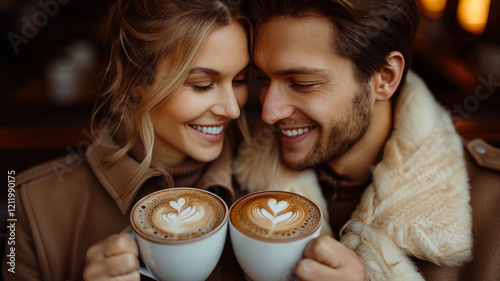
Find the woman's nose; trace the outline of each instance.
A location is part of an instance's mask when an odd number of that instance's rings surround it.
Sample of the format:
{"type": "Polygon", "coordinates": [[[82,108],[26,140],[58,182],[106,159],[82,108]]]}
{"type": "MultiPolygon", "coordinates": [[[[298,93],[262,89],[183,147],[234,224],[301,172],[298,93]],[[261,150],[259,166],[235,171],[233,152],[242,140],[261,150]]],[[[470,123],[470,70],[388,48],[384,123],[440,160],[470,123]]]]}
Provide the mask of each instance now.
{"type": "Polygon", "coordinates": [[[240,109],[233,87],[225,87],[221,92],[217,99],[219,99],[216,104],[212,107],[212,111],[215,115],[222,116],[226,117],[230,119],[235,119],[239,117],[240,113],[240,109]]]}

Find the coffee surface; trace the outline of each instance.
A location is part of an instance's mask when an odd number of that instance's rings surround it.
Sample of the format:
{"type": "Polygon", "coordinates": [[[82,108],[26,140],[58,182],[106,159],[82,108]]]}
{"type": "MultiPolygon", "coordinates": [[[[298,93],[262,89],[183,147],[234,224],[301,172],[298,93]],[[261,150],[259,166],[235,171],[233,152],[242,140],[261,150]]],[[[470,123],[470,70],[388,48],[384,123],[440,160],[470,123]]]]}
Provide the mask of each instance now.
{"type": "Polygon", "coordinates": [[[225,214],[225,207],[221,201],[209,194],[196,189],[174,188],[154,193],[139,202],[134,208],[132,214],[132,222],[137,230],[150,239],[162,241],[169,241],[184,240],[198,237],[203,235],[218,227],[223,222],[225,214]]]}
{"type": "Polygon", "coordinates": [[[248,236],[262,240],[293,240],[308,236],[316,230],[321,224],[321,212],[317,206],[308,199],[293,193],[283,192],[265,192],[263,193],[257,193],[244,197],[235,203],[231,210],[230,217],[231,223],[241,232],[248,236]]]}

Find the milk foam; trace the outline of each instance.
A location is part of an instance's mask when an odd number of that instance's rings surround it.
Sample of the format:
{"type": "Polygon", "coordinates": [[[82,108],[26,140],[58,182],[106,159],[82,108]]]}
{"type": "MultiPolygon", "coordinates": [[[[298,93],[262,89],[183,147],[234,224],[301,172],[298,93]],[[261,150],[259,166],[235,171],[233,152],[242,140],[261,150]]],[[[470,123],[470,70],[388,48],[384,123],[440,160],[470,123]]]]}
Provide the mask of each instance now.
{"type": "Polygon", "coordinates": [[[179,189],[174,192],[166,193],[160,192],[143,200],[135,207],[132,215],[134,224],[138,230],[150,238],[169,241],[182,240],[198,237],[216,228],[223,221],[225,208],[221,202],[207,194],[187,189],[179,189]]]}
{"type": "Polygon", "coordinates": [[[258,193],[244,198],[237,202],[233,207],[230,215],[232,224],[239,230],[249,236],[260,239],[267,240],[292,240],[307,236],[316,230],[321,223],[321,214],[319,209],[309,200],[292,193],[278,192],[270,193],[258,193]]]}

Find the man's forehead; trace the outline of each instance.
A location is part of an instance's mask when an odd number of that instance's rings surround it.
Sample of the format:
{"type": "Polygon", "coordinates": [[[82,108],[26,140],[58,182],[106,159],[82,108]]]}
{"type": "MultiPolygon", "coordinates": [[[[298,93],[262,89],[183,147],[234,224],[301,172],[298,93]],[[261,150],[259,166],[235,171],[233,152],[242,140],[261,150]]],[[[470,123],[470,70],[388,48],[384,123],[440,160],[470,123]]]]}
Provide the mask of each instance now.
{"type": "Polygon", "coordinates": [[[286,75],[295,74],[317,74],[323,72],[326,66],[324,64],[326,58],[335,55],[332,51],[332,43],[331,38],[332,26],[326,18],[308,17],[299,18],[291,17],[273,19],[263,24],[259,27],[255,44],[254,55],[254,62],[258,69],[265,70],[266,74],[286,75]]]}
{"type": "Polygon", "coordinates": [[[334,26],[330,19],[323,15],[315,13],[311,13],[298,16],[277,16],[269,19],[263,22],[259,23],[256,29],[258,34],[259,30],[271,27],[286,27],[292,29],[304,29],[313,32],[310,28],[312,27],[323,26],[328,29],[330,29],[334,26]]]}
{"type": "Polygon", "coordinates": [[[287,48],[308,47],[320,48],[321,47],[329,49],[332,47],[332,40],[335,33],[333,24],[324,16],[308,16],[304,17],[281,17],[272,19],[259,25],[256,32],[255,49],[266,48],[266,49],[279,47],[283,48],[287,48]]]}

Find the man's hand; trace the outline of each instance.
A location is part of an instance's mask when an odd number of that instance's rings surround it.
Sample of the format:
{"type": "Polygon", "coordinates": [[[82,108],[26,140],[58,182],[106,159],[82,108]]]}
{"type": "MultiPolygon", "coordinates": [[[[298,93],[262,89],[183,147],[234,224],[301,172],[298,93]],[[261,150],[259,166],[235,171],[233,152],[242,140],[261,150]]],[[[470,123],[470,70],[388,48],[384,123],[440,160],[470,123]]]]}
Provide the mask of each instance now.
{"type": "Polygon", "coordinates": [[[323,235],[311,241],[307,246],[304,253],[305,257],[297,266],[296,273],[300,280],[306,281],[319,280],[323,281],[330,280],[366,281],[366,277],[365,266],[362,260],[351,250],[335,239],[327,235],[323,235]]]}
{"type": "Polygon", "coordinates": [[[126,235],[116,234],[117,235],[112,235],[89,248],[86,254],[86,262],[83,274],[84,280],[96,280],[139,281],[140,279],[140,275],[138,271],[139,266],[138,253],[138,247],[135,241],[130,237],[126,235]]]}

